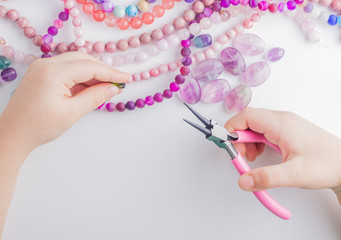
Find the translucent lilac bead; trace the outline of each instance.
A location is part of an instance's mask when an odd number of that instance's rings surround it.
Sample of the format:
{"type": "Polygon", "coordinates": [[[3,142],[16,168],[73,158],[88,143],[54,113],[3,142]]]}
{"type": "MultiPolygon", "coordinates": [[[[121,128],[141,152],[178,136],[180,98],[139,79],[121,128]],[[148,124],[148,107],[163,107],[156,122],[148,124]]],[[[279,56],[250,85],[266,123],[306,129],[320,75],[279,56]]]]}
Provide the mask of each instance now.
{"type": "Polygon", "coordinates": [[[270,66],[265,62],[257,62],[247,67],[245,71],[241,76],[241,82],[246,85],[251,87],[255,87],[260,85],[266,81],[269,77],[271,72],[270,66]]]}
{"type": "Polygon", "coordinates": [[[208,59],[197,64],[196,65],[193,69],[192,75],[195,79],[199,81],[206,82],[213,80],[220,76],[224,69],[224,67],[222,63],[218,60],[213,58],[214,59],[208,59]]]}
{"type": "Polygon", "coordinates": [[[6,82],[10,82],[16,79],[17,77],[17,73],[15,69],[10,67],[6,69],[1,72],[1,79],[6,82]]]}
{"type": "Polygon", "coordinates": [[[179,90],[181,97],[183,101],[189,104],[194,104],[200,101],[201,97],[201,89],[199,84],[197,80],[194,78],[190,76],[186,76],[185,83],[180,86],[180,90],[179,90]]]}
{"type": "Polygon", "coordinates": [[[216,103],[221,101],[225,99],[230,91],[231,91],[231,87],[228,81],[223,79],[218,79],[208,83],[205,87],[202,88],[202,93],[201,100],[206,103],[216,103]]]}
{"type": "Polygon", "coordinates": [[[236,49],[232,47],[227,47],[229,48],[225,48],[221,53],[221,61],[224,66],[225,70],[234,75],[239,75],[245,71],[246,67],[246,63],[241,53],[236,49]]]}
{"type": "Polygon", "coordinates": [[[257,35],[256,34],[248,33],[242,33],[244,34],[240,34],[235,37],[233,42],[233,46],[237,49],[243,54],[253,56],[258,55],[263,52],[265,48],[265,44],[264,40],[257,35]]]}
{"type": "Polygon", "coordinates": [[[266,60],[273,62],[275,62],[279,60],[283,57],[285,53],[284,49],[280,48],[273,48],[271,49],[270,49],[266,57],[266,60]]]}
{"type": "Polygon", "coordinates": [[[244,109],[248,105],[251,100],[252,96],[252,92],[250,88],[247,86],[243,85],[239,85],[230,92],[227,97],[225,101],[225,106],[227,109],[228,110],[234,112],[239,112],[244,109]]]}

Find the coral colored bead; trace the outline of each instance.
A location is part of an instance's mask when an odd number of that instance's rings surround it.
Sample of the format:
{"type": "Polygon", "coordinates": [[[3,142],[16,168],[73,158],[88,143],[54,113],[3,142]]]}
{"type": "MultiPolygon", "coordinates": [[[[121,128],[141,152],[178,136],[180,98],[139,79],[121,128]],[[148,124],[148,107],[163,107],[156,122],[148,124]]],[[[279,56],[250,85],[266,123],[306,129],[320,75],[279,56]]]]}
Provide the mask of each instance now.
{"type": "Polygon", "coordinates": [[[129,28],[129,21],[125,18],[119,18],[116,22],[117,26],[122,30],[125,30],[129,28]]]}
{"type": "Polygon", "coordinates": [[[253,21],[250,19],[246,19],[245,21],[244,19],[243,26],[244,28],[248,29],[252,28],[253,24],[253,21]]]}
{"type": "Polygon", "coordinates": [[[154,21],[154,15],[151,13],[144,13],[142,16],[142,22],[148,25],[153,23],[154,21]]]}
{"type": "Polygon", "coordinates": [[[174,0],[162,0],[162,5],[164,9],[172,9],[174,6],[174,0]]]}
{"type": "Polygon", "coordinates": [[[126,39],[122,39],[118,41],[116,46],[117,46],[118,49],[122,51],[125,51],[129,49],[129,44],[127,40],[126,39]]]}
{"type": "Polygon", "coordinates": [[[154,17],[159,18],[160,18],[164,15],[165,11],[165,10],[162,6],[158,5],[157,5],[153,7],[152,12],[154,16],[154,17]]]}
{"type": "Polygon", "coordinates": [[[132,17],[130,21],[130,26],[135,29],[137,29],[141,28],[142,24],[142,20],[138,17],[132,17]]]}
{"type": "Polygon", "coordinates": [[[90,15],[94,13],[95,9],[95,5],[94,4],[90,2],[86,2],[83,6],[82,8],[84,12],[85,13],[90,15]]]}
{"type": "Polygon", "coordinates": [[[270,5],[269,3],[268,10],[272,13],[276,13],[278,11],[278,7],[276,3],[271,3],[270,5]]]}
{"type": "Polygon", "coordinates": [[[163,39],[163,35],[164,36],[162,31],[159,29],[154,29],[151,34],[152,39],[155,40],[159,40],[163,39]]]}
{"type": "Polygon", "coordinates": [[[17,25],[21,28],[23,29],[29,25],[29,23],[28,19],[24,17],[20,17],[17,21],[17,25]]]}
{"type": "Polygon", "coordinates": [[[114,15],[107,15],[104,21],[105,24],[109,27],[113,27],[117,24],[115,24],[116,19],[114,15]]]}
{"type": "Polygon", "coordinates": [[[150,34],[148,33],[142,33],[139,38],[140,42],[144,45],[146,45],[150,43],[151,43],[152,39],[150,34]]]}
{"type": "Polygon", "coordinates": [[[93,17],[96,21],[101,22],[105,20],[105,15],[104,11],[100,10],[96,10],[93,14],[93,17]]]}
{"type": "Polygon", "coordinates": [[[149,72],[152,77],[156,77],[159,76],[160,72],[158,68],[152,68],[149,72]]]}
{"type": "Polygon", "coordinates": [[[35,37],[34,35],[33,41],[34,45],[40,47],[43,43],[43,37],[40,35],[36,35],[35,37]]]}
{"type": "Polygon", "coordinates": [[[140,45],[141,44],[139,38],[137,36],[133,36],[129,38],[128,41],[129,47],[134,48],[138,48],[140,45]]]}
{"type": "Polygon", "coordinates": [[[88,1],[86,0],[76,0],[77,3],[84,4],[88,1]]]}

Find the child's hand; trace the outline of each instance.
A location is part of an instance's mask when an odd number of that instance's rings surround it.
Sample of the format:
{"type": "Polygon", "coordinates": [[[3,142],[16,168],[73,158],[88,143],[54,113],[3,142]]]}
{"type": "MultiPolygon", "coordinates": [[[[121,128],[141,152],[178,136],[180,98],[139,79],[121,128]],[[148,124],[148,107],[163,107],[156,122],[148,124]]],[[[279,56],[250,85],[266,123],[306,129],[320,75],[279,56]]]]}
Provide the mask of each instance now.
{"type": "MultiPolygon", "coordinates": [[[[298,187],[308,189],[313,189],[330,188],[335,191],[341,205],[341,140],[333,135],[321,129],[312,123],[292,113],[287,112],[273,111],[263,109],[247,108],[226,122],[225,126],[228,131],[251,129],[256,132],[261,133],[271,142],[279,146],[281,150],[283,158],[283,163],[276,165],[258,168],[251,171],[241,176],[239,180],[239,185],[243,190],[254,191],[277,187],[298,187]]],[[[263,153],[265,144],[239,143],[235,146],[250,161],[254,161],[257,156],[263,153]]]]}
{"type": "Polygon", "coordinates": [[[89,55],[79,52],[73,52],[64,54],[48,59],[40,59],[32,63],[0,118],[0,131],[15,138],[15,141],[23,147],[27,147],[28,152],[38,146],[54,139],[61,135],[85,114],[93,110],[104,102],[109,100],[115,95],[119,93],[119,88],[107,82],[125,82],[129,80],[130,75],[113,69],[103,64],[89,55]]]}

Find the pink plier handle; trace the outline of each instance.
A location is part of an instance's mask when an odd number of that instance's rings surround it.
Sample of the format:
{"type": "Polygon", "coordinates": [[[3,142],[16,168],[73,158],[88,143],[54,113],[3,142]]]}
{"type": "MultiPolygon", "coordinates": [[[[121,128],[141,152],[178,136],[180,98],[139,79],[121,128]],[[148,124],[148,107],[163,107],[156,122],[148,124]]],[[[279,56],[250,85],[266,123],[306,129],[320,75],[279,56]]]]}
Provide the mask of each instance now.
{"type": "MultiPolygon", "coordinates": [[[[290,211],[282,206],[278,203],[264,190],[262,191],[254,191],[253,193],[262,204],[269,210],[276,215],[286,220],[290,219],[292,215],[290,211]]],[[[264,143],[268,145],[278,152],[281,153],[281,152],[277,145],[271,143],[261,134],[251,131],[247,130],[245,131],[235,131],[238,135],[238,140],[234,142],[255,143],[264,143]]],[[[231,159],[238,172],[242,175],[247,172],[251,170],[249,166],[244,159],[240,153],[238,152],[237,158],[231,159]]]]}

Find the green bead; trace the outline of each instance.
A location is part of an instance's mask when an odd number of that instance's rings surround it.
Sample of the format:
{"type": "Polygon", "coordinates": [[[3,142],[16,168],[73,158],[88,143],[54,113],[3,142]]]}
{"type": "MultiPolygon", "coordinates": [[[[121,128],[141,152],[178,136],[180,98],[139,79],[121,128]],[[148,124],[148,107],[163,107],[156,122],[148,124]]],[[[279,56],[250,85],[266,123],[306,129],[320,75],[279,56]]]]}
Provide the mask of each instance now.
{"type": "Polygon", "coordinates": [[[0,56],[0,69],[3,70],[9,68],[10,64],[10,60],[4,56],[0,56]]]}

